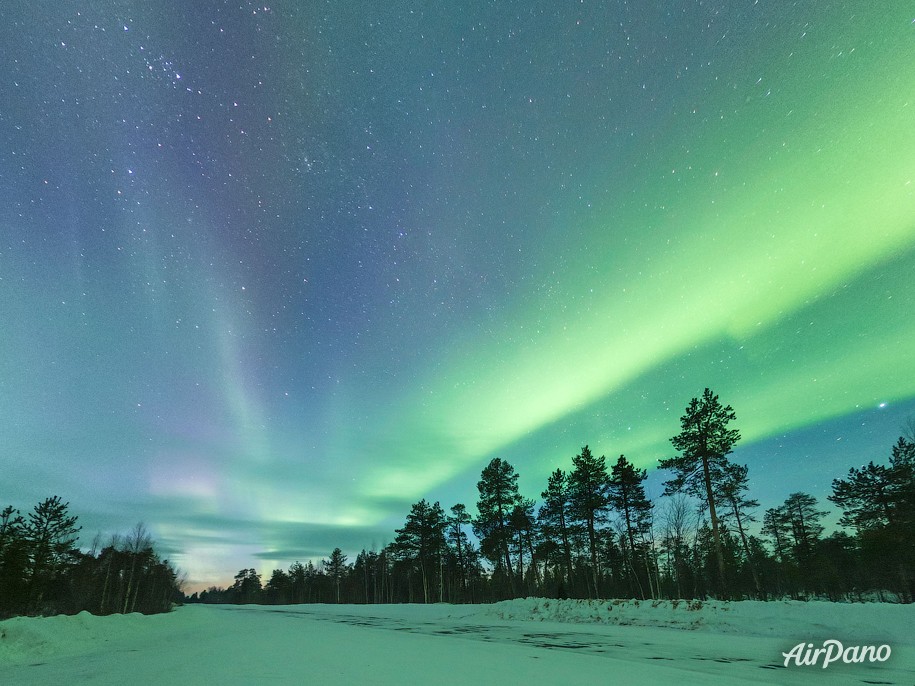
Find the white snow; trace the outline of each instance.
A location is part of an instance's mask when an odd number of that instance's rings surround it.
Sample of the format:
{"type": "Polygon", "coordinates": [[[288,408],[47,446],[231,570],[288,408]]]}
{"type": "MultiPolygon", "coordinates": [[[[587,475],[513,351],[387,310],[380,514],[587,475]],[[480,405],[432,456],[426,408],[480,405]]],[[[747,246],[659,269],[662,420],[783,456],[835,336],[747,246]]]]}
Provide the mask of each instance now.
{"type": "Polygon", "coordinates": [[[16,618],[0,622],[0,684],[299,684],[319,682],[393,684],[424,682],[430,684],[755,684],[915,684],[915,606],[783,602],[597,601],[522,599],[489,605],[404,605],[186,606],[166,615],[94,617],[85,612],[73,617],[16,618]],[[888,644],[893,655],[884,663],[842,664],[785,667],[783,654],[803,641],[819,647],[830,638],[846,646],[888,644]]]}

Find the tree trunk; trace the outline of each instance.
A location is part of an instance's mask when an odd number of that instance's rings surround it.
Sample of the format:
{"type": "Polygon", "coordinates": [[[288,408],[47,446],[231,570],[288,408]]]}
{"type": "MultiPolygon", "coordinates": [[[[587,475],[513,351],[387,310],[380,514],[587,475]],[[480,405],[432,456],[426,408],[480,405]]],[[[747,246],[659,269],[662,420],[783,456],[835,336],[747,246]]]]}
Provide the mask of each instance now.
{"type": "Polygon", "coordinates": [[[568,537],[568,533],[565,522],[564,513],[560,512],[560,526],[563,543],[564,556],[567,576],[567,582],[570,592],[573,581],[573,571],[571,553],[571,548],[568,537]]]}
{"type": "Polygon", "coordinates": [[[624,492],[623,497],[623,509],[626,527],[627,538],[629,543],[629,556],[628,565],[630,569],[638,587],[641,598],[645,599],[644,590],[635,568],[635,548],[633,528],[632,526],[628,499],[624,492]]]}
{"type": "Polygon", "coordinates": [[[587,520],[589,537],[590,551],[592,571],[593,591],[593,598],[599,598],[598,585],[598,572],[597,563],[596,536],[593,513],[590,513],[587,520]]]}
{"type": "Polygon", "coordinates": [[[708,460],[707,456],[703,455],[702,460],[703,470],[709,508],[710,517],[712,525],[713,537],[717,562],[721,599],[728,599],[724,558],[720,535],[718,519],[715,506],[709,466],[708,460]]]}
{"type": "Polygon", "coordinates": [[[527,540],[529,553],[534,576],[535,583],[538,587],[541,586],[541,578],[535,557],[530,530],[529,528],[527,531],[527,540]]]}
{"type": "Polygon", "coordinates": [[[502,550],[505,563],[505,572],[509,582],[509,586],[511,597],[515,597],[514,579],[510,559],[509,546],[508,541],[505,535],[505,529],[504,522],[505,516],[504,509],[501,502],[499,504],[499,517],[498,526],[502,550]]]}
{"type": "Polygon", "coordinates": [[[123,605],[122,614],[127,614],[127,610],[129,601],[132,591],[136,560],[135,555],[131,554],[131,569],[129,577],[123,605]]]}
{"type": "Polygon", "coordinates": [[[744,551],[747,557],[747,563],[750,568],[758,598],[762,596],[761,584],[754,564],[752,560],[747,538],[740,515],[739,507],[737,505],[736,500],[732,500],[732,506],[735,516],[744,551]]]}
{"type": "Polygon", "coordinates": [[[524,581],[523,554],[523,534],[521,528],[518,531],[518,577],[523,588],[524,581]]]}

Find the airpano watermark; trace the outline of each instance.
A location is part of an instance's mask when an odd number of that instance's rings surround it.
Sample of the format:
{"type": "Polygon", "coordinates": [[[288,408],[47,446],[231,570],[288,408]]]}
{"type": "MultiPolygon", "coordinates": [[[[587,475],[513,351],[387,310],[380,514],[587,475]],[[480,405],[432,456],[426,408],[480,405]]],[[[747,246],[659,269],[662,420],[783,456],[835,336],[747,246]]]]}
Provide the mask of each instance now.
{"type": "Polygon", "coordinates": [[[891,656],[891,647],[885,644],[878,646],[869,645],[861,646],[843,646],[842,642],[834,639],[824,640],[822,647],[815,648],[813,643],[799,643],[787,653],[783,653],[785,667],[792,663],[797,666],[815,666],[819,664],[822,658],[822,669],[827,668],[832,664],[840,661],[847,664],[870,662],[885,662],[891,656]]]}

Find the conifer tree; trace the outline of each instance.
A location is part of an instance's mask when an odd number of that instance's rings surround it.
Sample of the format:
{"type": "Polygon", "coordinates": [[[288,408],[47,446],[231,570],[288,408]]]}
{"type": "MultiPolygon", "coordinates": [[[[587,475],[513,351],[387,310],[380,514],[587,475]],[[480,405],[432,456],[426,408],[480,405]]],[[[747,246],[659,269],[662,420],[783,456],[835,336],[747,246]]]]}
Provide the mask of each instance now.
{"type": "Polygon", "coordinates": [[[776,558],[780,561],[784,561],[787,557],[789,532],[787,523],[784,512],[780,507],[766,509],[763,517],[763,521],[761,529],[762,533],[770,538],[776,558]]]}
{"type": "Polygon", "coordinates": [[[266,584],[264,590],[267,602],[271,604],[288,604],[289,600],[290,582],[290,578],[284,570],[275,568],[266,584]]]}
{"type": "Polygon", "coordinates": [[[456,560],[458,569],[460,594],[462,600],[467,588],[467,581],[469,562],[467,554],[469,547],[469,542],[466,534],[463,530],[463,526],[471,523],[471,518],[464,504],[458,503],[451,507],[452,516],[447,519],[448,533],[448,540],[455,550],[456,560]]]}
{"type": "Polygon", "coordinates": [[[0,514],[0,618],[20,612],[25,601],[25,582],[28,563],[28,552],[25,537],[25,521],[18,511],[9,505],[0,514]]]}
{"type": "Polygon", "coordinates": [[[534,549],[535,526],[534,509],[534,501],[523,497],[520,503],[514,507],[510,517],[510,522],[514,532],[518,555],[517,560],[517,578],[523,583],[525,573],[524,558],[526,550],[535,581],[539,586],[539,571],[536,564],[534,549]]]}
{"type": "Polygon", "coordinates": [[[725,506],[721,516],[722,521],[734,520],[744,553],[746,564],[750,570],[757,595],[761,594],[762,590],[759,577],[750,547],[747,529],[747,524],[757,521],[751,512],[759,506],[759,501],[752,499],[748,499],[743,495],[748,489],[748,466],[727,462],[721,469],[720,479],[716,485],[716,498],[725,506]]]}
{"type": "Polygon", "coordinates": [[[67,557],[72,553],[81,527],[76,526],[77,517],[68,514],[69,503],[63,503],[57,495],[40,502],[29,515],[23,531],[29,554],[28,583],[31,602],[34,608],[38,608],[46,591],[67,557]]]}
{"type": "Polygon", "coordinates": [[[803,563],[809,560],[823,531],[820,520],[828,512],[816,509],[817,501],[815,497],[809,494],[801,492],[796,492],[789,495],[782,507],[785,519],[791,531],[795,556],[799,563],[803,563]]]}
{"type": "Polygon", "coordinates": [[[404,527],[397,530],[394,545],[401,559],[414,562],[419,568],[423,586],[423,596],[425,604],[430,601],[430,578],[436,575],[438,569],[439,595],[441,601],[441,587],[442,581],[440,573],[442,556],[446,548],[445,531],[447,524],[445,515],[438,501],[431,505],[424,499],[412,506],[404,527]]]}
{"type": "Polygon", "coordinates": [[[646,496],[643,483],[647,476],[647,470],[638,469],[621,455],[612,467],[608,482],[607,495],[609,506],[621,515],[625,542],[624,551],[630,574],[635,581],[643,598],[645,594],[636,567],[640,558],[639,551],[643,549],[643,538],[651,524],[652,504],[646,496]]]}
{"type": "Polygon", "coordinates": [[[608,501],[607,496],[608,478],[604,456],[595,457],[586,444],[579,454],[573,457],[573,469],[569,477],[570,492],[572,497],[572,510],[576,519],[583,524],[588,537],[591,566],[592,597],[599,597],[599,583],[600,573],[598,555],[598,545],[597,526],[606,521],[608,501]]]}
{"type": "Polygon", "coordinates": [[[826,498],[842,509],[843,513],[840,525],[853,527],[860,532],[871,529],[894,525],[896,516],[894,486],[892,469],[882,465],[877,465],[872,461],[861,468],[851,468],[845,479],[833,479],[832,484],[833,493],[826,498]]]}
{"type": "Polygon", "coordinates": [[[547,537],[556,539],[560,551],[564,569],[566,583],[570,588],[573,581],[572,552],[571,540],[572,503],[567,474],[560,469],[556,469],[548,478],[547,487],[541,494],[544,502],[538,514],[541,529],[547,537]]]}
{"type": "Polygon", "coordinates": [[[342,581],[348,570],[347,561],[347,557],[338,546],[333,550],[330,558],[323,561],[323,565],[329,578],[333,583],[335,590],[335,602],[340,604],[340,588],[342,581]]]}
{"type": "MultiPolygon", "coordinates": [[[[894,498],[898,514],[897,520],[903,531],[909,534],[909,542],[915,530],[915,437],[910,438],[900,437],[891,450],[890,465],[894,487],[894,498]]],[[[915,420],[910,419],[911,426],[915,426],[915,420]]]]}
{"type": "Polygon", "coordinates": [[[710,389],[706,388],[701,399],[693,397],[681,419],[681,432],[670,439],[674,448],[681,452],[679,456],[660,460],[660,467],[674,471],[675,477],[665,483],[667,494],[683,491],[698,498],[709,511],[721,595],[727,597],[725,565],[715,494],[715,485],[734,445],[740,438],[739,430],[728,428],[728,424],[737,418],[731,406],[722,406],[717,396],[710,389]]]}
{"type": "Polygon", "coordinates": [[[242,569],[235,575],[232,589],[234,598],[234,602],[243,604],[250,603],[255,603],[259,601],[262,590],[261,575],[252,568],[242,569]]]}
{"type": "Polygon", "coordinates": [[[889,465],[879,465],[872,461],[863,467],[850,469],[845,479],[833,479],[833,493],[827,498],[840,507],[844,513],[839,523],[856,528],[863,560],[873,575],[887,585],[896,588],[903,597],[915,598],[915,443],[901,436],[892,448],[889,465]]]}
{"type": "Polygon", "coordinates": [[[515,589],[510,553],[510,547],[512,536],[510,517],[515,505],[521,502],[517,484],[518,475],[511,464],[499,458],[494,458],[483,470],[477,486],[480,495],[477,505],[478,516],[473,522],[474,532],[480,541],[482,554],[498,567],[502,567],[508,581],[510,594],[514,597],[515,589]]]}
{"type": "Polygon", "coordinates": [[[298,561],[296,561],[289,566],[288,573],[290,592],[290,601],[295,604],[305,602],[306,568],[298,561]]]}

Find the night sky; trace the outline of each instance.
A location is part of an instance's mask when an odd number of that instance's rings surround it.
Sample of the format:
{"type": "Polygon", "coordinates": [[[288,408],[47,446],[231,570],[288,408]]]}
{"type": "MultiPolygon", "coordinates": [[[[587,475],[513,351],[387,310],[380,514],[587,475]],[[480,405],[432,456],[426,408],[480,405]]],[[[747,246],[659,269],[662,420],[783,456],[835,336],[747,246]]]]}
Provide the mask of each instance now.
{"type": "Polygon", "coordinates": [[[806,2],[340,2],[11,2],[0,4],[0,502],[25,510],[56,493],[80,516],[84,543],[145,521],[165,555],[187,572],[191,586],[228,583],[240,567],[270,568],[389,543],[412,503],[424,498],[474,506],[480,470],[495,456],[515,464],[525,496],[538,496],[553,468],[567,469],[581,446],[651,468],[668,456],[686,403],[708,386],[734,407],[743,438],[732,458],[750,466],[751,493],[770,508],[798,489],[825,499],[832,479],[869,460],[884,461],[915,405],[915,13],[910,1],[806,2]]]}

